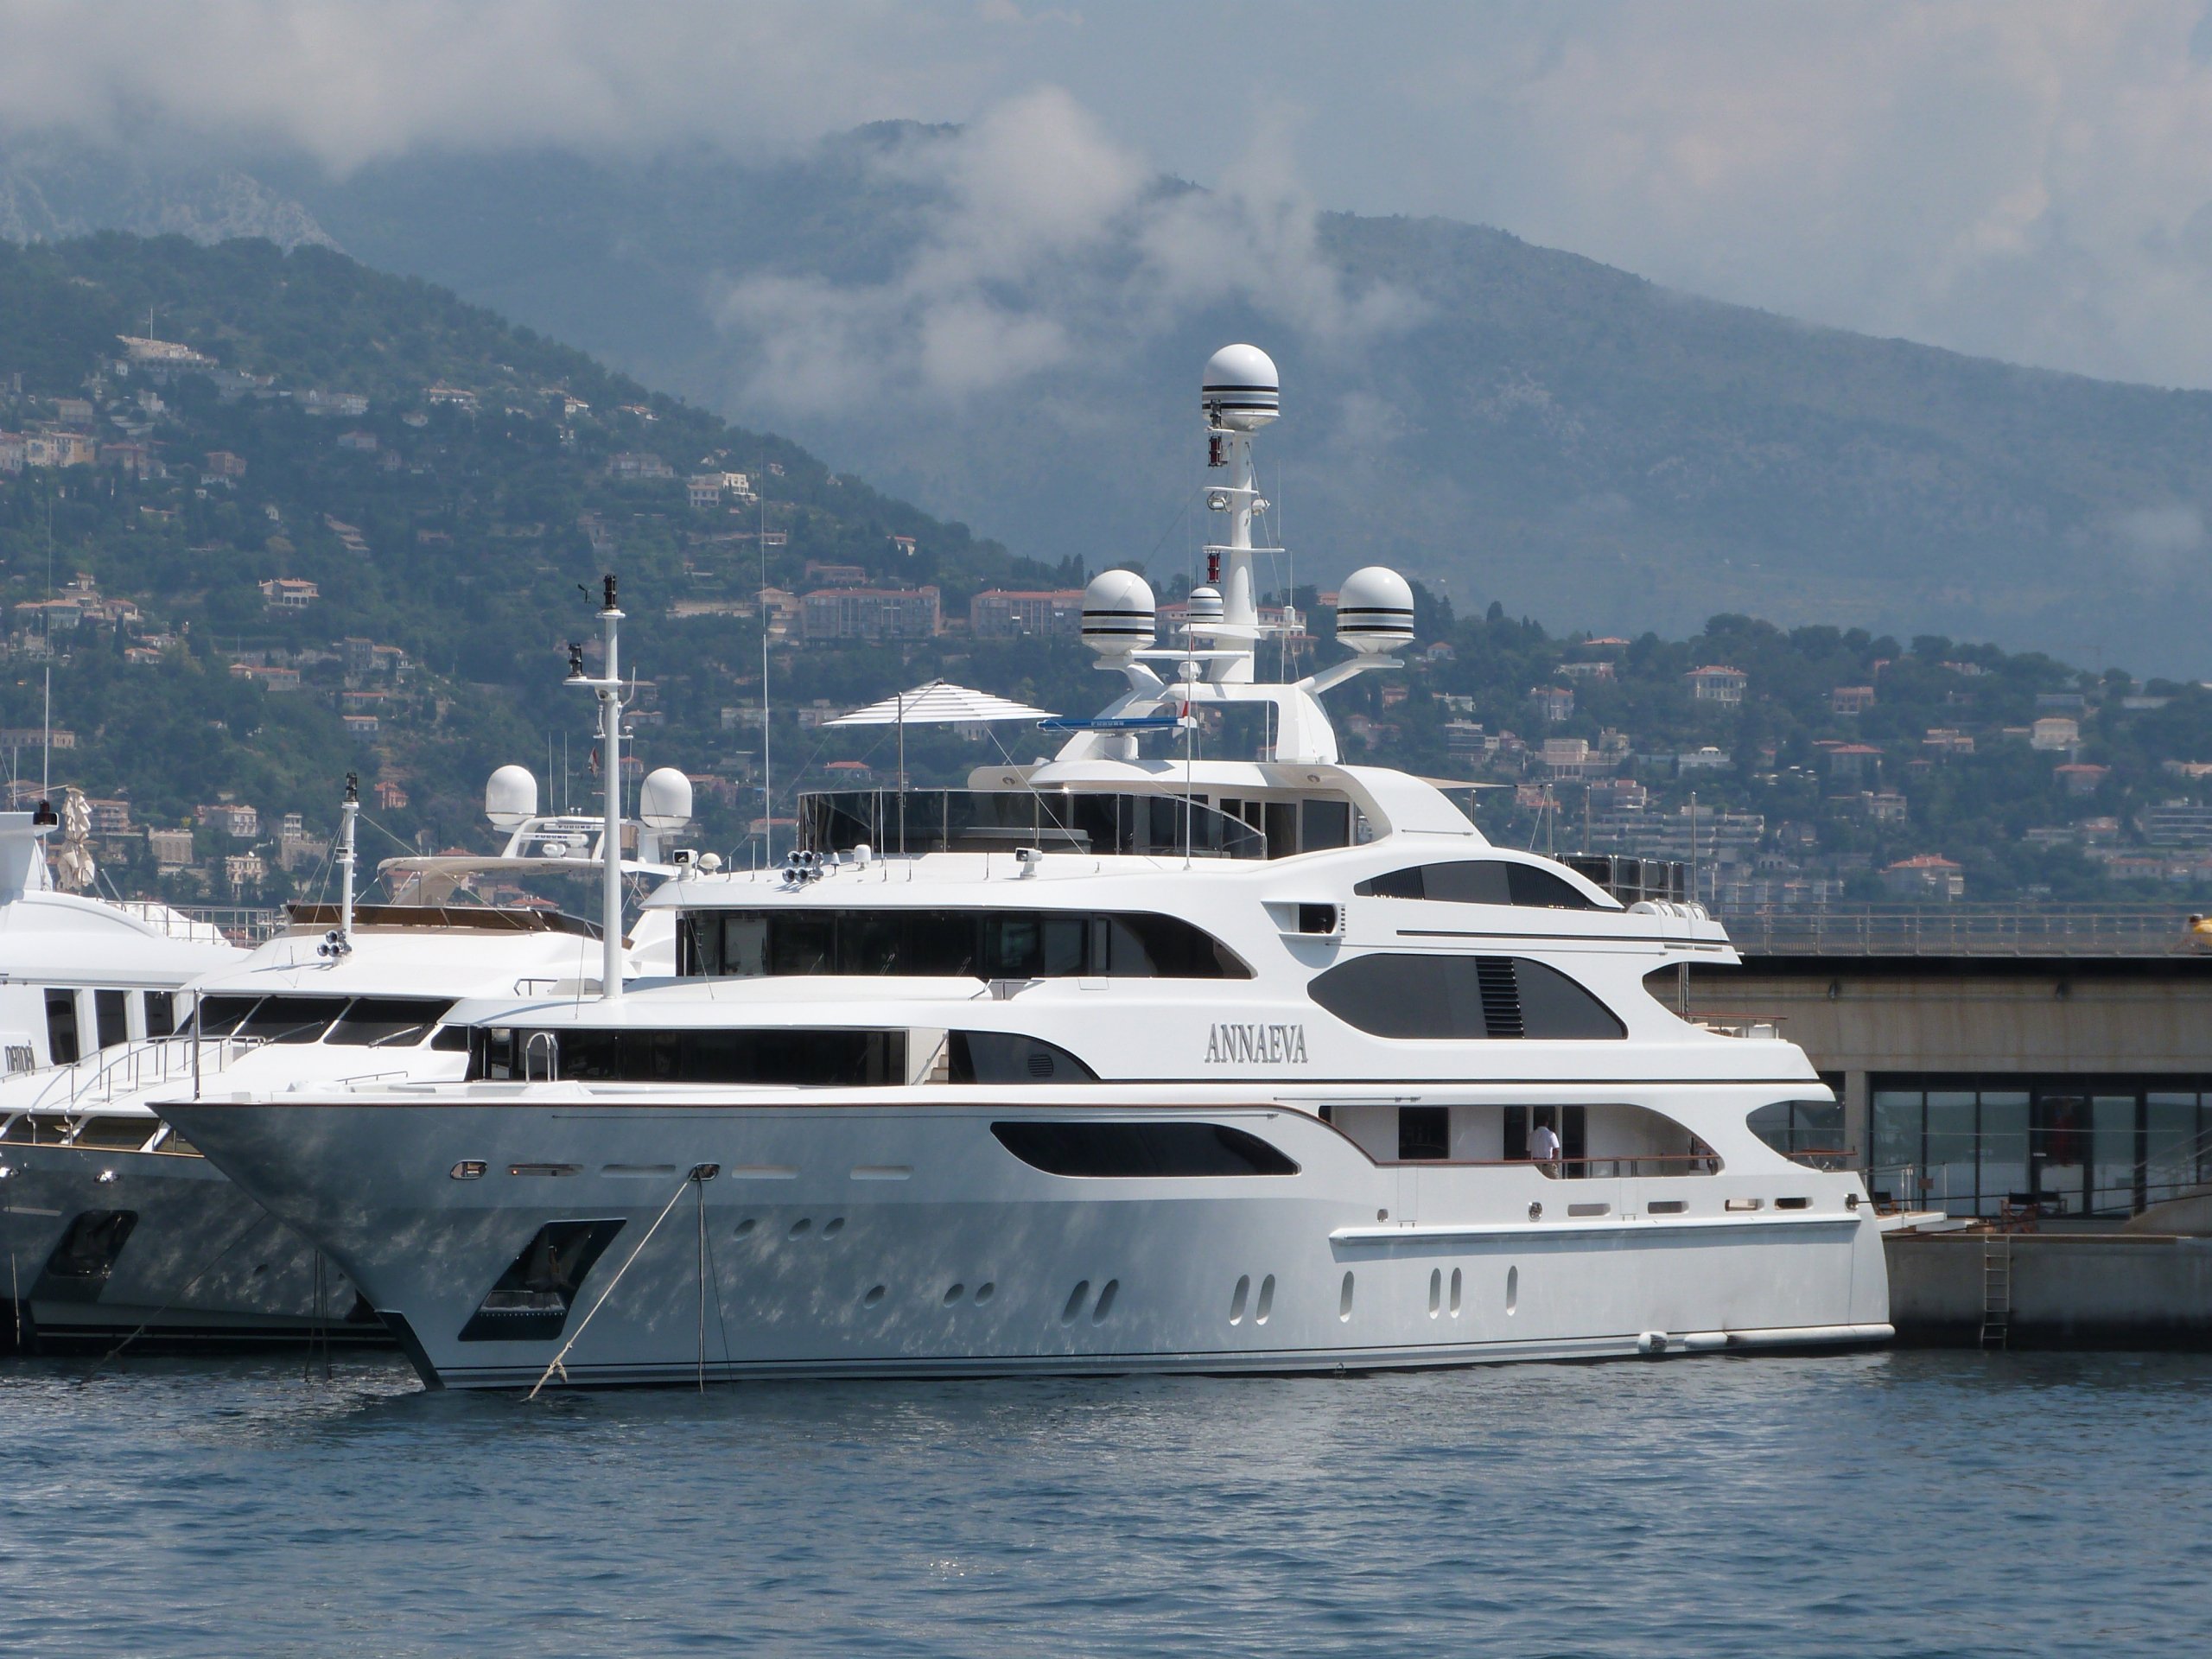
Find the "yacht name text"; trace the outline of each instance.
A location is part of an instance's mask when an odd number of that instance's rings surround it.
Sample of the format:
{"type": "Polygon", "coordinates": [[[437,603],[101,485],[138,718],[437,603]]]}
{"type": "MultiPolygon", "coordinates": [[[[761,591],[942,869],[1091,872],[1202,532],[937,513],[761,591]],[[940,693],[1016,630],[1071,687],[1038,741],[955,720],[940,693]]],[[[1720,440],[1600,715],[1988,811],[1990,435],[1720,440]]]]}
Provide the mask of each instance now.
{"type": "Polygon", "coordinates": [[[1206,1064],[1307,1064],[1307,1054],[1303,1025],[1217,1023],[1210,1027],[1205,1058],[1206,1064]]]}

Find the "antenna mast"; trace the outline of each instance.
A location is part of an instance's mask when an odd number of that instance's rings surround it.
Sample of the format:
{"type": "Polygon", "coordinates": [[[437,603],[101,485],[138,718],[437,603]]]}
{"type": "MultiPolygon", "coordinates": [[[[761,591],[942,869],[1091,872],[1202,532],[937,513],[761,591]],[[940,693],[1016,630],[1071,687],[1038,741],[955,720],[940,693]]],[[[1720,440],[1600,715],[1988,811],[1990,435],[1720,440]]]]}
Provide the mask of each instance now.
{"type": "Polygon", "coordinates": [[[602,677],[595,679],[586,676],[581,644],[570,644],[569,683],[594,690],[599,702],[603,747],[604,824],[602,849],[603,887],[602,912],[602,999],[612,1002],[622,996],[622,909],[620,745],[621,687],[618,633],[623,614],[617,604],[617,578],[611,572],[603,577],[603,603],[600,616],[603,629],[604,657],[602,677]]]}
{"type": "Polygon", "coordinates": [[[359,811],[358,773],[348,772],[341,809],[341,848],[339,861],[341,880],[340,931],[343,943],[350,947],[353,925],[354,898],[357,862],[356,821],[359,811]]]}

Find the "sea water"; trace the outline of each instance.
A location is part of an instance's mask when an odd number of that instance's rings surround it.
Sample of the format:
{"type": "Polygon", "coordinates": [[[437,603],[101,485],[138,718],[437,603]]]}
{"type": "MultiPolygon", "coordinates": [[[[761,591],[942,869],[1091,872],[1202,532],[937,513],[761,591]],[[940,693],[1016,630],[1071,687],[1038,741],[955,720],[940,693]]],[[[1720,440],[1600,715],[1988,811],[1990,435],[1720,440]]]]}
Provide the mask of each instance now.
{"type": "Polygon", "coordinates": [[[1893,1351],[1831,1357],[1707,1357],[1297,1380],[1166,1379],[777,1385],[521,1397],[424,1393],[396,1359],[341,1357],[330,1381],[292,1361],[130,1361],[85,1384],[83,1364],[0,1361],[0,1653],[30,1655],[784,1654],[2022,1655],[2204,1652],[2212,1630],[2212,1358],[1893,1351]]]}

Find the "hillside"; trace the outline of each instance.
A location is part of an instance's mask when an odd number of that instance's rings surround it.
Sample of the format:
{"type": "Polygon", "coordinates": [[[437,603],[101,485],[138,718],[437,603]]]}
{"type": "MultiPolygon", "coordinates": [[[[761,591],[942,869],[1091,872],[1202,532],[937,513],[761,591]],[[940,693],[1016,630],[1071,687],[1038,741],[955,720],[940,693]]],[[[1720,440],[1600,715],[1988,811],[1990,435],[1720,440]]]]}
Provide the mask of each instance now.
{"type": "MultiPolygon", "coordinates": [[[[40,442],[81,443],[86,464],[0,467],[0,574],[10,607],[0,759],[35,782],[46,669],[51,668],[55,723],[74,740],[57,758],[57,779],[128,804],[131,828],[107,849],[122,880],[155,881],[142,830],[190,823],[200,808],[232,800],[256,807],[268,856],[283,813],[327,829],[342,772],[357,766],[379,796],[379,830],[425,844],[482,844],[476,801],[489,767],[569,747],[581,775],[590,710],[559,691],[564,639],[590,636],[593,607],[577,588],[616,569],[631,615],[640,757],[709,777],[701,807],[707,844],[732,848],[757,808],[741,798],[759,735],[723,730],[722,708],[759,700],[760,582],[803,588],[808,563],[842,564],[906,584],[936,583],[952,610],[984,582],[1039,582],[1058,575],[836,474],[788,442],[735,429],[425,284],[377,274],[333,251],[112,236],[0,251],[0,428],[40,442]],[[130,359],[118,336],[146,334],[149,310],[156,333],[213,361],[175,372],[130,359]],[[684,480],[696,472],[739,476],[727,499],[695,507],[684,480]]],[[[188,893],[257,841],[201,827],[194,874],[168,879],[188,893]]],[[[868,696],[892,690],[901,665],[880,650],[865,663],[868,696]]]]}
{"type": "MultiPolygon", "coordinates": [[[[777,815],[798,789],[890,780],[892,734],[815,730],[824,715],[940,674],[1061,710],[1090,709],[1112,690],[1073,637],[972,638],[966,601],[985,586],[1072,587],[1084,573],[1071,557],[1047,569],[832,472],[788,441],[739,430],[429,285],[378,274],[325,248],[106,236],[0,251],[0,592],[8,604],[0,759],[30,785],[48,672],[62,732],[55,776],[101,802],[101,852],[118,887],[182,898],[274,899],[314,885],[343,772],[363,772],[376,855],[403,844],[484,846],[478,791],[493,766],[519,759],[586,800],[588,702],[559,689],[564,640],[592,636],[590,586],[602,569],[622,575],[639,762],[680,766],[699,779],[700,842],[741,863],[760,806],[761,635],[769,628],[777,815]],[[853,585],[938,588],[942,626],[901,639],[819,639],[759,592],[853,585]],[[168,365],[131,353],[151,312],[154,334],[195,356],[168,365]]],[[[1360,680],[1332,700],[1352,754],[1491,785],[1474,808],[1486,830],[1515,844],[1689,857],[1694,839],[1709,897],[1732,910],[1866,900],[2184,898],[2212,891],[2212,690],[1946,639],[1716,614],[1686,637],[1565,635],[1419,588],[1420,648],[1405,675],[1360,680]]],[[[1028,759],[1046,740],[1022,728],[909,734],[916,781],[948,782],[1001,753],[1028,759]]],[[[1328,658],[1327,595],[1309,580],[1294,594],[1328,658]]],[[[1187,588],[1172,556],[1153,565],[1164,599],[1187,588]]]]}

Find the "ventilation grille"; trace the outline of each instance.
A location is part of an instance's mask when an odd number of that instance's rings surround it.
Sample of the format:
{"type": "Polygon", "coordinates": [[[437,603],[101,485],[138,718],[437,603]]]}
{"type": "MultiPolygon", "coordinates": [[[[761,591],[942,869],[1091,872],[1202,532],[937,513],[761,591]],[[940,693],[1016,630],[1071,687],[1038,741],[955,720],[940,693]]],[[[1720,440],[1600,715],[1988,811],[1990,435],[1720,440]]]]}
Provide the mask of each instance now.
{"type": "Polygon", "coordinates": [[[1483,957],[1477,959],[1478,974],[1485,1029],[1490,1039],[1518,1039],[1524,1035],[1520,995],[1511,957],[1483,957]]]}

